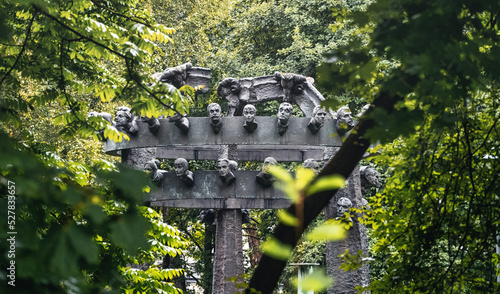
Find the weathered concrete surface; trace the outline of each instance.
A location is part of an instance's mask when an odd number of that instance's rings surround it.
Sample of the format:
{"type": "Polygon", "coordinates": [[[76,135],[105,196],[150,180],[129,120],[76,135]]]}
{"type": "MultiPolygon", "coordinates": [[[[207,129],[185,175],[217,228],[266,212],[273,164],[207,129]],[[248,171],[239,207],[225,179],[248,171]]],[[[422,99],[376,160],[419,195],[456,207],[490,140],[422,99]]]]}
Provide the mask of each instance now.
{"type": "Polygon", "coordinates": [[[151,160],[156,158],[156,148],[143,148],[141,149],[137,149],[123,150],[121,155],[122,159],[122,163],[140,170],[144,169],[146,163],[151,160]]]}
{"type": "Polygon", "coordinates": [[[211,70],[207,68],[197,67],[193,67],[188,71],[186,79],[186,84],[191,86],[194,87],[198,91],[202,93],[206,93],[208,92],[210,88],[211,70]]]}
{"type": "Polygon", "coordinates": [[[245,117],[223,117],[223,126],[219,133],[215,135],[211,128],[209,118],[203,117],[197,117],[189,118],[190,124],[190,130],[185,134],[166,119],[160,119],[161,126],[156,135],[150,132],[146,123],[141,122],[137,122],[139,130],[137,135],[130,138],[130,141],[115,142],[111,140],[107,140],[105,146],[106,153],[112,153],[117,150],[152,147],[181,147],[185,148],[212,145],[236,145],[240,146],[249,145],[265,147],[266,146],[338,146],[342,143],[338,135],[336,137],[335,121],[329,118],[325,120],[325,125],[314,135],[307,127],[311,118],[303,117],[292,117],[289,121],[289,125],[285,134],[279,136],[277,125],[278,117],[261,117],[257,116],[255,120],[259,123],[259,127],[252,133],[247,133],[243,127],[245,117]]]}
{"type": "Polygon", "coordinates": [[[254,104],[274,100],[281,100],[293,102],[301,109],[306,116],[311,116],[314,107],[319,105],[324,98],[314,86],[308,82],[306,78],[300,75],[275,73],[275,75],[262,76],[258,77],[237,79],[227,78],[232,80],[231,84],[222,80],[217,90],[220,96],[229,102],[228,114],[233,115],[241,115],[243,106],[248,103],[254,104]],[[291,81],[288,77],[292,77],[291,81]]]}
{"type": "MultiPolygon", "coordinates": [[[[273,157],[279,162],[287,161],[302,162],[308,158],[313,158],[316,160],[323,160],[323,150],[321,147],[301,146],[270,146],[270,145],[261,147],[259,146],[245,145],[247,146],[238,146],[238,156],[241,161],[263,161],[268,157],[273,157]]],[[[176,159],[180,157],[191,160],[216,160],[219,156],[219,146],[200,146],[198,147],[188,147],[184,148],[178,147],[160,147],[156,148],[157,152],[157,158],[161,158],[176,159]]]]}
{"type": "MultiPolygon", "coordinates": [[[[233,277],[238,277],[243,274],[242,229],[242,214],[240,209],[222,209],[217,211],[217,224],[215,246],[213,284],[213,289],[212,293],[219,294],[223,294],[236,293],[237,289],[235,283],[227,280],[233,277]]],[[[237,278],[239,282],[243,279],[237,278]]]]}
{"type": "MultiPolygon", "coordinates": [[[[368,255],[368,244],[365,224],[360,223],[358,217],[360,216],[355,214],[351,219],[353,224],[349,230],[347,239],[335,242],[328,242],[326,245],[326,259],[327,271],[330,276],[334,277],[335,281],[334,285],[328,290],[328,294],[357,294],[359,291],[354,288],[357,286],[367,286],[369,283],[369,267],[365,264],[360,268],[356,270],[347,272],[338,268],[342,263],[338,255],[342,254],[348,249],[350,254],[355,254],[361,249],[364,255],[368,255]]],[[[362,207],[361,183],[360,185],[359,167],[356,167],[348,179],[348,183],[347,187],[337,192],[335,196],[331,201],[325,212],[325,218],[330,219],[338,217],[337,212],[336,204],[339,198],[345,197],[351,200],[354,209],[362,207]]]]}
{"type": "Polygon", "coordinates": [[[260,209],[270,209],[285,208],[290,205],[289,199],[285,196],[281,190],[270,187],[263,187],[257,183],[256,178],[259,171],[233,171],[237,181],[227,187],[221,180],[217,171],[193,171],[194,187],[188,187],[178,178],[174,172],[168,172],[163,175],[164,179],[160,189],[152,191],[149,198],[152,206],[180,207],[193,208],[220,208],[227,209],[231,208],[260,209]]]}
{"type": "Polygon", "coordinates": [[[187,85],[191,86],[197,89],[198,92],[204,93],[208,92],[211,78],[211,70],[207,68],[197,67],[193,67],[191,63],[186,63],[177,66],[165,69],[163,72],[154,74],[153,77],[159,81],[170,84],[177,88],[187,85]]]}

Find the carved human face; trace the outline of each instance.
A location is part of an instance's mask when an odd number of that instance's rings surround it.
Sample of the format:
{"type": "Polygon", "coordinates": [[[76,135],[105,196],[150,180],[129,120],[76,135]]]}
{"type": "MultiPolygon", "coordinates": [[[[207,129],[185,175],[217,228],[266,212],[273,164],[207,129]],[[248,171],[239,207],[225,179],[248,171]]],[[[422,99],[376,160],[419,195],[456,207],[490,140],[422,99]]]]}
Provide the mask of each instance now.
{"type": "Polygon", "coordinates": [[[371,185],[378,188],[382,185],[381,184],[378,177],[378,172],[375,170],[371,168],[367,168],[365,172],[365,177],[366,179],[370,184],[371,185]]]}
{"type": "Polygon", "coordinates": [[[319,174],[319,165],[317,161],[311,158],[310,159],[306,159],[303,164],[303,167],[306,168],[312,169],[316,175],[319,174]]]}
{"type": "Polygon", "coordinates": [[[352,203],[348,198],[342,197],[338,200],[337,205],[337,216],[341,217],[342,216],[343,216],[346,211],[347,213],[352,206],[352,203]]]}
{"type": "Polygon", "coordinates": [[[224,160],[219,160],[217,165],[218,171],[220,176],[223,177],[227,176],[230,172],[230,169],[228,160],[222,159],[224,160]]]}
{"type": "Polygon", "coordinates": [[[346,109],[341,108],[337,113],[337,118],[340,123],[345,125],[345,127],[349,127],[353,125],[353,118],[350,112],[346,109]]]}
{"type": "Polygon", "coordinates": [[[246,105],[243,110],[243,114],[247,123],[248,121],[249,123],[254,122],[256,113],[256,108],[252,105],[246,105]]]}
{"type": "Polygon", "coordinates": [[[277,163],[276,159],[272,157],[266,157],[264,161],[262,167],[262,172],[267,172],[270,166],[276,165],[277,163]]]}
{"type": "Polygon", "coordinates": [[[208,109],[208,114],[212,121],[213,122],[217,122],[220,120],[221,116],[221,108],[219,104],[213,103],[209,105],[207,111],[208,109]]]}
{"type": "Polygon", "coordinates": [[[280,104],[278,112],[278,115],[277,115],[280,120],[286,120],[290,119],[293,109],[292,105],[286,102],[280,104]]]}
{"type": "Polygon", "coordinates": [[[324,108],[319,108],[316,112],[315,116],[314,116],[317,123],[322,124],[324,124],[327,114],[326,110],[322,109],[324,108]]]}
{"type": "Polygon", "coordinates": [[[153,163],[149,162],[145,164],[144,171],[149,174],[151,174],[155,172],[156,170],[156,165],[153,163]]]}
{"type": "Polygon", "coordinates": [[[121,110],[116,112],[115,122],[117,126],[126,126],[129,121],[129,117],[125,111],[121,111],[121,110]]]}
{"type": "Polygon", "coordinates": [[[179,177],[185,174],[188,169],[188,162],[183,158],[179,158],[174,162],[175,172],[178,177],[179,177]]]}
{"type": "Polygon", "coordinates": [[[239,83],[237,81],[233,81],[231,84],[230,88],[231,92],[236,94],[240,91],[241,87],[239,83]]]}

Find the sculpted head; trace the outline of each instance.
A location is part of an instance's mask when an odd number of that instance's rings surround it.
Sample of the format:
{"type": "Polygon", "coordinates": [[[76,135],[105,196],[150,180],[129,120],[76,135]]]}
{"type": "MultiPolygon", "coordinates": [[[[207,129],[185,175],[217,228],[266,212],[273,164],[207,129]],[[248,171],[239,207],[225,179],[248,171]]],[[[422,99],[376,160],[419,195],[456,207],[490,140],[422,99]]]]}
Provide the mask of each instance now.
{"type": "Polygon", "coordinates": [[[144,169],[145,171],[149,173],[153,173],[157,171],[158,169],[157,165],[155,164],[154,160],[150,160],[152,161],[149,161],[145,164],[144,169]]]}
{"type": "Polygon", "coordinates": [[[218,160],[217,167],[219,174],[221,177],[225,177],[230,174],[230,163],[228,159],[226,158],[222,158],[218,160]]]}
{"type": "Polygon", "coordinates": [[[347,106],[343,106],[345,107],[341,107],[337,112],[337,119],[341,124],[345,124],[347,126],[352,126],[353,120],[353,118],[351,112],[347,106]]]}
{"type": "Polygon", "coordinates": [[[278,111],[278,115],[277,115],[280,120],[289,120],[292,114],[293,108],[291,104],[287,102],[284,102],[280,104],[278,111]]]}
{"type": "Polygon", "coordinates": [[[187,170],[188,170],[188,163],[186,159],[182,158],[177,158],[174,163],[175,171],[176,175],[179,177],[185,175],[187,170]]]}
{"type": "Polygon", "coordinates": [[[256,113],[256,107],[251,104],[246,104],[243,110],[243,116],[245,117],[245,121],[249,123],[254,122],[256,113]]]}
{"type": "Polygon", "coordinates": [[[316,122],[320,124],[324,124],[327,114],[326,110],[320,106],[316,106],[313,110],[312,116],[315,118],[316,122]]]}
{"type": "Polygon", "coordinates": [[[212,121],[212,122],[217,123],[220,119],[222,114],[220,105],[216,103],[211,103],[207,108],[208,115],[212,121]]]}
{"type": "Polygon", "coordinates": [[[360,174],[362,179],[361,183],[365,186],[370,186],[379,188],[381,185],[378,172],[374,169],[370,167],[365,166],[360,168],[360,174]]]}
{"type": "Polygon", "coordinates": [[[273,157],[266,157],[264,161],[262,167],[262,172],[266,173],[268,170],[270,166],[278,165],[277,164],[277,162],[275,158],[273,157]]]}
{"type": "Polygon", "coordinates": [[[352,204],[351,200],[345,197],[342,197],[338,199],[337,204],[337,216],[339,217],[343,216],[345,212],[348,212],[351,207],[352,209],[352,204]]]}
{"type": "Polygon", "coordinates": [[[241,86],[238,80],[234,78],[228,77],[230,78],[226,78],[220,82],[217,88],[218,93],[221,97],[225,97],[231,94],[237,94],[241,91],[241,86]]]}
{"type": "Polygon", "coordinates": [[[306,159],[303,164],[303,167],[306,168],[312,169],[315,173],[316,175],[319,174],[319,164],[315,159],[311,158],[307,159],[306,159]]]}
{"type": "Polygon", "coordinates": [[[132,122],[133,118],[133,117],[130,111],[130,108],[123,106],[122,106],[118,108],[118,109],[115,116],[115,120],[116,126],[125,126],[131,122],[132,122]]]}

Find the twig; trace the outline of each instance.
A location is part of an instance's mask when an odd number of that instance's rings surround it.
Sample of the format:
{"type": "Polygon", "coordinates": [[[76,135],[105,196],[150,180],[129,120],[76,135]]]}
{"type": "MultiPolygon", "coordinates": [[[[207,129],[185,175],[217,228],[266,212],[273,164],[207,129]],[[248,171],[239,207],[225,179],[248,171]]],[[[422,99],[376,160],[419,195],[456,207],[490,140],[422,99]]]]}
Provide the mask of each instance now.
{"type": "Polygon", "coordinates": [[[1,86],[6,78],[7,78],[15,67],[20,59],[26,48],[27,43],[30,37],[32,25],[36,16],[37,16],[37,11],[35,11],[32,18],[31,18],[27,28],[26,37],[23,43],[21,50],[18,55],[14,63],[8,71],[4,76],[0,82],[0,88],[1,86]]]}

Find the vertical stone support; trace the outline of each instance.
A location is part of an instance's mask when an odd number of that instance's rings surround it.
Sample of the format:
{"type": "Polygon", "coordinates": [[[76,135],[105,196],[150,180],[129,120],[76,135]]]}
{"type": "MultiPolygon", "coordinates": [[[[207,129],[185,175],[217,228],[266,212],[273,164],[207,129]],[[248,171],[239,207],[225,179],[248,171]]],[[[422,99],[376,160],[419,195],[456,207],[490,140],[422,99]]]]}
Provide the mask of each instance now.
{"type": "MultiPolygon", "coordinates": [[[[354,288],[358,286],[367,286],[370,282],[368,265],[364,263],[361,268],[347,272],[339,268],[343,261],[338,256],[348,250],[350,254],[356,254],[360,249],[364,255],[368,255],[368,241],[367,237],[366,226],[359,221],[360,215],[356,214],[352,218],[352,227],[349,229],[347,238],[343,240],[335,242],[328,242],[326,245],[326,261],[327,273],[335,279],[334,285],[328,290],[327,294],[356,294],[360,292],[354,288]]],[[[344,197],[350,199],[354,208],[360,208],[362,205],[362,199],[359,167],[356,167],[348,178],[348,182],[346,187],[338,191],[325,210],[325,219],[333,219],[337,217],[337,202],[339,198],[344,197]]],[[[327,160],[335,154],[337,150],[330,148],[325,148],[324,153],[325,160],[327,160]]]]}
{"type": "MultiPolygon", "coordinates": [[[[241,276],[244,272],[243,261],[242,222],[242,214],[241,209],[221,209],[217,211],[217,221],[215,241],[215,248],[213,274],[213,289],[212,293],[217,294],[231,294],[237,292],[236,283],[228,280],[231,278],[241,276]]],[[[237,145],[222,146],[219,154],[219,158],[223,157],[237,161],[237,145]]],[[[243,280],[239,277],[236,282],[240,282],[243,280]]]]}
{"type": "MultiPolygon", "coordinates": [[[[213,294],[225,294],[234,293],[238,290],[233,282],[227,280],[233,277],[237,277],[243,274],[243,270],[242,217],[241,209],[222,209],[217,211],[217,224],[215,242],[214,271],[213,286],[213,294]]],[[[238,282],[242,279],[238,277],[238,282]]]]}
{"type": "Polygon", "coordinates": [[[123,163],[129,166],[134,168],[143,170],[146,163],[151,160],[156,158],[156,148],[140,148],[136,149],[130,149],[122,150],[121,158],[123,163]]]}
{"type": "MultiPolygon", "coordinates": [[[[146,163],[151,160],[156,158],[156,148],[138,148],[136,149],[127,149],[121,151],[121,159],[122,163],[136,169],[143,170],[146,163]]],[[[146,195],[142,202],[148,205],[148,200],[146,195]]]]}

